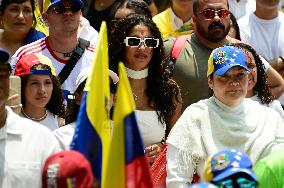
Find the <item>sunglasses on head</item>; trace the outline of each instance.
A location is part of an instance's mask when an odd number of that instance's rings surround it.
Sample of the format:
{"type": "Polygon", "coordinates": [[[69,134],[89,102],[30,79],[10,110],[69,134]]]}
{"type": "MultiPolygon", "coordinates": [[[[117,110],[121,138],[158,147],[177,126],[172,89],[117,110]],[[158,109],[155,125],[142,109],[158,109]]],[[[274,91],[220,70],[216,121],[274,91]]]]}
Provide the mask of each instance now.
{"type": "Polygon", "coordinates": [[[51,8],[56,14],[63,14],[67,12],[68,11],[72,11],[70,12],[75,13],[82,9],[82,7],[78,5],[66,6],[64,6],[60,4],[58,4],[51,8]]]}
{"type": "Polygon", "coordinates": [[[126,46],[135,47],[139,47],[141,44],[142,43],[146,46],[144,47],[153,48],[157,48],[159,45],[159,39],[151,38],[144,38],[144,39],[137,37],[126,37],[124,40],[124,42],[126,46]]]}
{"type": "Polygon", "coordinates": [[[228,16],[230,14],[228,10],[224,9],[216,9],[218,10],[207,8],[209,9],[206,9],[200,12],[200,14],[204,16],[207,19],[213,19],[215,16],[217,14],[219,18],[223,18],[228,16]]]}

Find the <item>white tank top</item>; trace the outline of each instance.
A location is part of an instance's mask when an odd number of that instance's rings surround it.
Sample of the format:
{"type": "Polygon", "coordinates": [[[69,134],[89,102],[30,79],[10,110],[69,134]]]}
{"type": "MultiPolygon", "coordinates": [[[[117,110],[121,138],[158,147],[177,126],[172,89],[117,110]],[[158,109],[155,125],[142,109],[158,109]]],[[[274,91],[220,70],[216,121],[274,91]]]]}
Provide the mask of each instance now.
{"type": "Polygon", "coordinates": [[[156,111],[147,111],[135,110],[135,114],[137,119],[138,125],[142,139],[144,143],[144,147],[157,143],[161,142],[165,135],[166,125],[161,123],[158,119],[158,115],[157,115],[156,111]]]}

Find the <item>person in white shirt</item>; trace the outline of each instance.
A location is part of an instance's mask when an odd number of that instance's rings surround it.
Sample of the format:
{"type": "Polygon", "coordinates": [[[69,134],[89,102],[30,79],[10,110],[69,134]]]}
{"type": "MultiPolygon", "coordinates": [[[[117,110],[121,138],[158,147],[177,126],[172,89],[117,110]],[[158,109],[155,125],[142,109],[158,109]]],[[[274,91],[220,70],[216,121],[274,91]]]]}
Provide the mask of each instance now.
{"type": "MultiPolygon", "coordinates": [[[[282,34],[284,31],[284,13],[278,10],[278,6],[279,0],[273,0],[275,1],[267,0],[258,0],[256,3],[256,8],[255,12],[251,13],[252,14],[247,15],[238,21],[239,26],[241,31],[241,40],[246,43],[250,44],[258,53],[271,63],[271,64],[277,71],[281,73],[281,68],[284,73],[284,64],[284,63],[279,63],[283,61],[279,56],[284,56],[284,37],[282,34]],[[283,64],[282,66],[279,65],[283,64]]],[[[284,74],[281,75],[284,76],[284,74]]]]}
{"type": "MultiPolygon", "coordinates": [[[[229,9],[231,13],[232,12],[236,18],[237,19],[239,19],[254,12],[256,9],[256,0],[228,0],[229,5],[229,9]]],[[[282,7],[282,2],[279,2],[278,5],[278,6],[279,11],[282,7]]]]}
{"type": "Polygon", "coordinates": [[[97,31],[91,26],[89,21],[85,18],[82,15],[81,17],[80,24],[78,30],[78,34],[77,34],[79,38],[82,38],[88,41],[90,41],[91,44],[96,44],[96,43],[98,39],[98,35],[99,35],[97,31]]]}
{"type": "Polygon", "coordinates": [[[65,107],[63,93],[60,86],[60,83],[50,59],[43,55],[35,53],[36,54],[28,54],[21,57],[16,65],[14,75],[21,77],[21,91],[22,105],[20,116],[36,121],[45,126],[51,131],[52,131],[64,124],[65,112],[65,107]]]}
{"type": "MultiPolygon", "coordinates": [[[[284,76],[284,58],[281,56],[284,56],[284,37],[282,33],[284,32],[284,13],[278,10],[279,0],[257,0],[256,3],[256,8],[255,12],[248,15],[239,20],[238,23],[240,28],[241,38],[242,41],[249,44],[255,49],[257,53],[266,59],[274,69],[280,73],[283,78],[284,76]]],[[[284,105],[284,92],[279,98],[282,105],[284,105]]]]}
{"type": "Polygon", "coordinates": [[[14,113],[9,107],[5,107],[5,104],[8,98],[9,92],[9,76],[11,72],[11,68],[8,62],[9,57],[8,53],[0,49],[0,187],[6,188],[23,187],[41,188],[41,176],[43,167],[46,159],[52,154],[59,151],[59,145],[57,141],[48,129],[35,122],[25,118],[23,118],[14,113]]]}
{"type": "Polygon", "coordinates": [[[251,13],[255,11],[256,7],[256,0],[228,0],[229,5],[229,9],[232,14],[237,18],[235,19],[239,19],[246,15],[251,13]]]}
{"type": "Polygon", "coordinates": [[[209,88],[213,90],[214,94],[212,97],[200,101],[189,106],[184,112],[173,127],[167,139],[168,148],[167,159],[167,188],[181,188],[192,182],[192,178],[196,172],[202,178],[204,164],[207,158],[222,149],[234,149],[239,150],[248,154],[252,161],[254,163],[279,148],[284,147],[284,123],[279,114],[272,109],[259,104],[258,102],[245,98],[248,86],[248,75],[249,69],[246,64],[246,58],[242,51],[235,47],[228,46],[224,46],[213,50],[208,61],[208,68],[207,75],[209,88]]]}

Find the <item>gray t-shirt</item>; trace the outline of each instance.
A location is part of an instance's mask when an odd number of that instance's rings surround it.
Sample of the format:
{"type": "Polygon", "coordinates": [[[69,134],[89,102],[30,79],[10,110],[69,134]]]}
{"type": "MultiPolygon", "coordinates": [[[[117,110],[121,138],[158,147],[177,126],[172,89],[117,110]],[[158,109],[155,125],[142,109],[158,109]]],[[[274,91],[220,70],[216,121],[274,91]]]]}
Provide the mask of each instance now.
{"type": "MultiPolygon", "coordinates": [[[[180,87],[183,101],[183,110],[188,106],[193,103],[197,102],[202,99],[208,98],[209,94],[209,90],[207,78],[207,72],[208,60],[211,53],[213,49],[205,46],[199,42],[196,36],[193,33],[187,40],[176,61],[176,64],[173,73],[173,79],[177,82],[180,87]]],[[[164,44],[166,53],[170,54],[175,39],[173,38],[166,39],[164,44]]]]}

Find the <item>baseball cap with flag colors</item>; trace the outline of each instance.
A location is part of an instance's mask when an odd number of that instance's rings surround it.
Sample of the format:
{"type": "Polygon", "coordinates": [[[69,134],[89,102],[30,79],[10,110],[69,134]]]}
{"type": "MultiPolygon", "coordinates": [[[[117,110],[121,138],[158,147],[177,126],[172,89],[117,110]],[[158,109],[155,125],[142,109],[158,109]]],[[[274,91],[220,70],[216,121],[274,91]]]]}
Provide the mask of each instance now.
{"type": "Polygon", "coordinates": [[[74,188],[92,188],[94,183],[94,179],[89,161],[80,153],[76,151],[72,150],[66,150],[53,154],[47,159],[43,168],[42,179],[42,188],[74,188]]]}
{"type": "Polygon", "coordinates": [[[212,182],[217,182],[224,179],[236,174],[241,173],[243,173],[247,175],[253,179],[253,180],[257,181],[257,178],[252,169],[252,163],[250,159],[246,154],[236,150],[223,150],[219,152],[208,158],[208,159],[205,164],[204,171],[204,177],[205,181],[212,182]]]}
{"type": "MultiPolygon", "coordinates": [[[[49,8],[54,6],[63,2],[65,0],[43,0],[43,12],[47,12],[47,11],[49,8]]],[[[81,7],[81,9],[84,5],[84,2],[83,4],[82,0],[69,0],[72,2],[76,5],[81,7]]]]}
{"type": "Polygon", "coordinates": [[[223,76],[228,70],[234,67],[239,66],[243,68],[247,71],[249,72],[249,69],[246,64],[246,57],[241,50],[235,47],[229,46],[222,46],[224,47],[217,48],[213,50],[209,58],[208,62],[208,66],[207,77],[214,73],[219,76],[223,76]]]}
{"type": "Polygon", "coordinates": [[[54,75],[55,77],[56,73],[55,69],[53,66],[51,60],[47,57],[43,55],[38,53],[33,53],[35,54],[30,54],[24,55],[19,59],[16,65],[14,75],[19,76],[23,76],[33,74],[50,75],[54,75]],[[49,66],[50,70],[43,70],[33,69],[33,66],[40,63],[43,64],[44,64],[49,66]]]}

